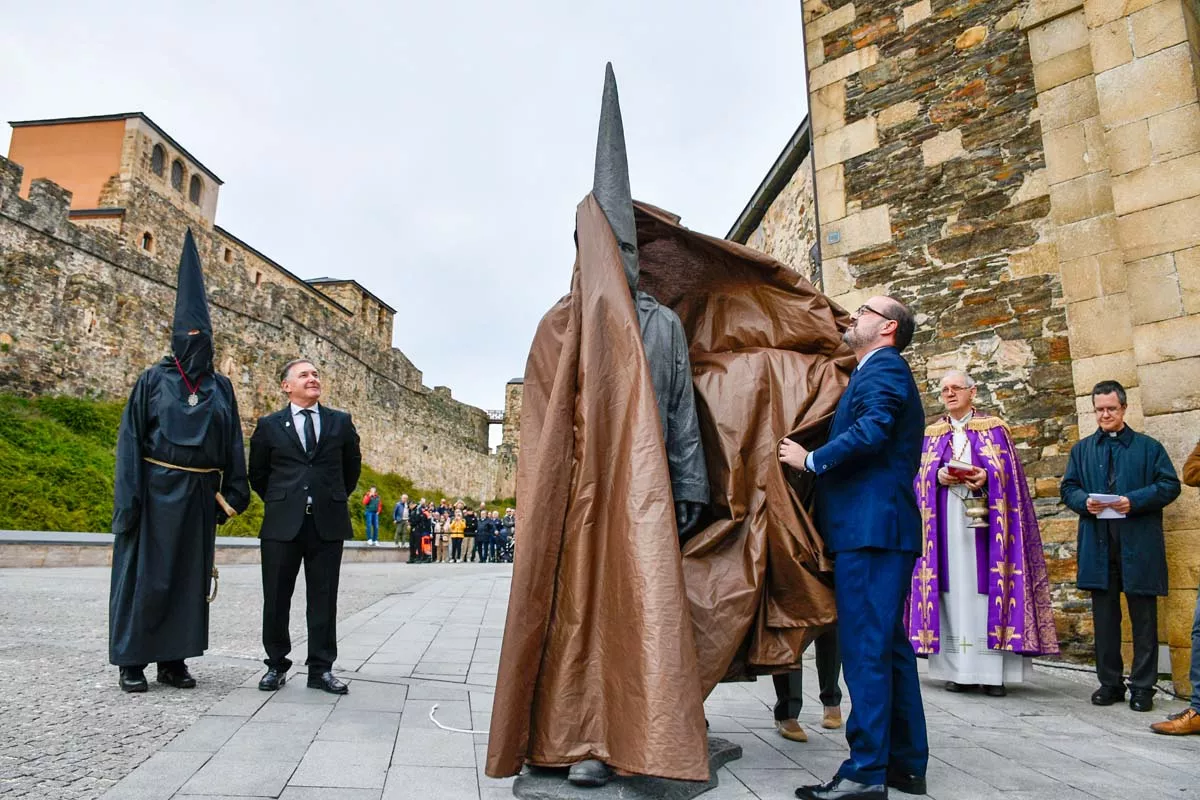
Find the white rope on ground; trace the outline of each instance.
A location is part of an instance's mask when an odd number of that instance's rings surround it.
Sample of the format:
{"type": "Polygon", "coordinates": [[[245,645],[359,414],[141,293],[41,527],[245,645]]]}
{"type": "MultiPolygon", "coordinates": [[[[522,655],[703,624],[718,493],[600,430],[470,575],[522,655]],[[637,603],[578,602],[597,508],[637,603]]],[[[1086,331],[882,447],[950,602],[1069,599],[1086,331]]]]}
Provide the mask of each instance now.
{"type": "Polygon", "coordinates": [[[438,703],[434,703],[431,708],[429,714],[429,719],[440,729],[446,731],[465,734],[477,734],[486,735],[488,731],[480,731],[456,728],[444,725],[435,718],[435,713],[438,707],[438,703]]]}

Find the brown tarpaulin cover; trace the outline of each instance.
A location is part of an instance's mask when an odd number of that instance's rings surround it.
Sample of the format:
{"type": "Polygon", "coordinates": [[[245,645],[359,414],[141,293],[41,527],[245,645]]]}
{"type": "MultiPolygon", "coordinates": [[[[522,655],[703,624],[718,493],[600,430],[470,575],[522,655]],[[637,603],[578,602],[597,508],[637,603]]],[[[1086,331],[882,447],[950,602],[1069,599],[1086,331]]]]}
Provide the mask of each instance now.
{"type": "Polygon", "coordinates": [[[713,518],[680,552],[662,432],[635,311],[614,236],[599,205],[589,193],[577,210],[578,253],[570,293],[542,318],[526,366],[517,481],[518,547],[492,717],[486,772],[493,777],[513,776],[526,763],[559,767],[594,757],[626,772],[689,780],[709,779],[703,700],[719,681],[786,669],[797,663],[806,644],[835,618],[828,563],[804,503],[808,485],[789,484],[776,456],[778,441],[789,434],[809,447],[822,441],[855,359],[839,338],[847,316],[798,274],[749,248],[687,231],[673,215],[645,204],[636,205],[642,288],[678,314],[687,333],[713,499],[713,518]]]}

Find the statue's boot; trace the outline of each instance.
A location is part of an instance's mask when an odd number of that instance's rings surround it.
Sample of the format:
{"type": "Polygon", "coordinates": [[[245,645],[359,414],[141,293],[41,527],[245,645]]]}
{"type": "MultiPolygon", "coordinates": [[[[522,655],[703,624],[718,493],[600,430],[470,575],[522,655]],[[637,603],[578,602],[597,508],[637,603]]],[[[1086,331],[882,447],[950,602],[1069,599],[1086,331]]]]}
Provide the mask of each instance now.
{"type": "Polygon", "coordinates": [[[603,762],[595,759],[589,759],[571,766],[568,773],[568,781],[574,785],[592,787],[598,787],[606,785],[614,774],[613,770],[603,762]]]}

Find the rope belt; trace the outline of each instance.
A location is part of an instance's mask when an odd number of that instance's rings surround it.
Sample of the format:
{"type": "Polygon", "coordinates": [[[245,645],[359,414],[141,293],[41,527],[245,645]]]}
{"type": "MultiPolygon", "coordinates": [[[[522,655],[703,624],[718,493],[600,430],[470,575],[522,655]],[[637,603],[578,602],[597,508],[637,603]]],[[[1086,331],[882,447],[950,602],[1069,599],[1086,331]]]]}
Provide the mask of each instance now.
{"type": "MultiPolygon", "coordinates": [[[[145,462],[169,469],[200,474],[208,474],[215,473],[219,475],[219,480],[223,480],[223,471],[218,468],[197,468],[171,464],[163,461],[148,457],[143,457],[145,462]]],[[[237,512],[228,503],[219,491],[215,493],[215,500],[229,519],[237,516],[237,512]]],[[[212,591],[206,600],[210,604],[215,601],[219,590],[219,572],[217,567],[214,563],[211,576],[213,580],[212,591]]]]}

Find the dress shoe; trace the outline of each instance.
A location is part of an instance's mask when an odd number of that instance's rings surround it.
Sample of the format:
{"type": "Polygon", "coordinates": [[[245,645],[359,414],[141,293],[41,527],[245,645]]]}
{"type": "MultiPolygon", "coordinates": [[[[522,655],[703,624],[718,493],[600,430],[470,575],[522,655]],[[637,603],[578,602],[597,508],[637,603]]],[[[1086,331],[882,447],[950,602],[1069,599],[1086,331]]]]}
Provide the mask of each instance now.
{"type": "Polygon", "coordinates": [[[825,706],[823,712],[822,727],[826,729],[837,729],[842,727],[843,723],[842,713],[839,706],[825,706]]]}
{"type": "Polygon", "coordinates": [[[1004,697],[1008,694],[1005,685],[988,685],[983,687],[983,690],[986,695],[993,697],[1004,697]]]}
{"type": "Polygon", "coordinates": [[[786,719],[784,720],[777,720],[775,724],[778,731],[782,737],[791,741],[800,742],[808,742],[807,734],[795,719],[786,719]]]}
{"type": "Polygon", "coordinates": [[[341,695],[348,694],[349,689],[347,685],[335,677],[331,671],[327,671],[320,674],[310,674],[307,683],[308,688],[320,689],[329,693],[341,695]]]}
{"type": "Polygon", "coordinates": [[[796,796],[802,800],[885,800],[888,796],[886,784],[868,785],[856,783],[838,775],[829,783],[821,785],[800,787],[795,790],[796,796]]]}
{"type": "Polygon", "coordinates": [[[274,667],[270,667],[266,673],[259,681],[258,688],[264,691],[276,691],[286,684],[286,671],[282,671],[274,667]]]}
{"type": "Polygon", "coordinates": [[[976,685],[961,684],[953,681],[947,681],[944,688],[948,691],[954,693],[963,693],[975,689],[976,685]]]}
{"type": "Polygon", "coordinates": [[[571,766],[568,772],[568,780],[571,784],[579,786],[598,787],[606,785],[614,774],[613,770],[603,762],[595,759],[588,759],[571,766]]]}
{"type": "Polygon", "coordinates": [[[1187,735],[1200,734],[1200,714],[1193,708],[1188,708],[1182,712],[1169,716],[1166,721],[1155,723],[1150,726],[1151,730],[1156,733],[1168,735],[1187,735]]]}
{"type": "Polygon", "coordinates": [[[143,693],[148,691],[148,683],[144,674],[144,670],[140,668],[135,668],[119,667],[119,683],[120,687],[124,692],[131,693],[143,693]]]}
{"type": "Polygon", "coordinates": [[[157,671],[157,682],[163,684],[182,689],[190,689],[196,687],[196,682],[194,678],[190,673],[185,665],[181,664],[168,667],[159,667],[157,671]]]}
{"type": "Polygon", "coordinates": [[[889,770],[887,774],[886,785],[901,792],[916,795],[923,795],[927,793],[927,784],[925,776],[896,772],[889,770]]]}
{"type": "Polygon", "coordinates": [[[1125,699],[1125,691],[1124,687],[1102,686],[1091,695],[1091,704],[1099,706],[1110,706],[1125,699]]]}
{"type": "Polygon", "coordinates": [[[1138,712],[1150,712],[1153,708],[1153,700],[1155,689],[1135,689],[1131,691],[1129,704],[1131,709],[1138,712]]]}

